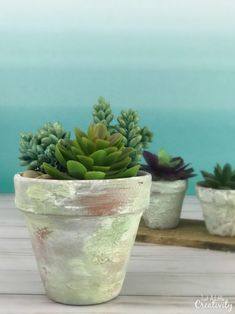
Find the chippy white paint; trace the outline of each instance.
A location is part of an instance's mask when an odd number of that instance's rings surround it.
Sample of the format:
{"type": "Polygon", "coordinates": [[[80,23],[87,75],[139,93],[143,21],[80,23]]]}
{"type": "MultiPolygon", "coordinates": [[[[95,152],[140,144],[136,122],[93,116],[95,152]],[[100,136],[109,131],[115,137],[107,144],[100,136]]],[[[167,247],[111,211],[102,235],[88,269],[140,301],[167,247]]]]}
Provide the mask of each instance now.
{"type": "Polygon", "coordinates": [[[149,174],[142,173],[140,176],[122,179],[104,180],[47,180],[24,178],[18,173],[15,177],[16,205],[23,211],[29,230],[41,277],[48,297],[55,301],[67,304],[95,304],[107,301],[117,296],[121,290],[131,249],[133,245],[141,216],[148,205],[150,192],[151,178],[149,174]]]}
{"type": "Polygon", "coordinates": [[[182,208],[183,201],[187,187],[187,180],[178,180],[176,181],[152,181],[151,193],[150,204],[148,208],[144,213],[143,217],[146,225],[151,228],[156,229],[167,229],[176,227],[178,225],[182,208]]]}
{"type": "Polygon", "coordinates": [[[208,232],[212,234],[223,236],[235,236],[235,190],[222,190],[203,187],[198,185],[197,188],[197,195],[200,201],[203,210],[203,214],[208,232]]]}

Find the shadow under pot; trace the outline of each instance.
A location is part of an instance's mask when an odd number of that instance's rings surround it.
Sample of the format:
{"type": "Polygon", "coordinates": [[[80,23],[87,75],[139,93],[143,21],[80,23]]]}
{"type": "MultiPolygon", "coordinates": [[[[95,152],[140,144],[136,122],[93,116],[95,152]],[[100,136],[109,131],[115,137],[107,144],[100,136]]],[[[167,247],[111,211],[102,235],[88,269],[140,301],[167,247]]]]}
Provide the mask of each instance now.
{"type": "Polygon", "coordinates": [[[14,179],[15,184],[16,206],[22,210],[28,226],[35,255],[42,280],[48,297],[57,302],[74,305],[98,304],[112,299],[118,295],[122,287],[131,250],[134,243],[140,219],[144,210],[148,207],[151,182],[151,175],[142,172],[139,176],[130,178],[106,180],[51,180],[26,178],[17,173],[14,179]]]}
{"type": "Polygon", "coordinates": [[[187,187],[187,180],[177,180],[175,181],[152,181],[150,203],[148,209],[144,212],[143,216],[146,226],[153,229],[170,229],[174,228],[178,226],[182,209],[182,205],[187,187]]]}
{"type": "Polygon", "coordinates": [[[225,236],[235,236],[235,190],[224,190],[209,188],[197,185],[196,189],[197,191],[197,195],[201,205],[206,226],[209,233],[214,235],[225,236]]]}

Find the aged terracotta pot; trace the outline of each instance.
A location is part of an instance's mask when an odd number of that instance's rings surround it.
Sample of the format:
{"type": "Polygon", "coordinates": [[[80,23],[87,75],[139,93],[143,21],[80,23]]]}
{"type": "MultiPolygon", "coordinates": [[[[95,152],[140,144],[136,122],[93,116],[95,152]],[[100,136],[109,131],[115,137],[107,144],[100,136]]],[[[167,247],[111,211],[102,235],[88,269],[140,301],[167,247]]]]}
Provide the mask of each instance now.
{"type": "Polygon", "coordinates": [[[29,230],[41,277],[48,297],[57,302],[76,305],[95,304],[105,302],[117,296],[121,290],[131,249],[134,243],[140,219],[144,210],[148,207],[151,182],[151,175],[142,172],[139,176],[130,178],[107,180],[50,180],[26,178],[19,174],[15,174],[15,198],[16,206],[23,211],[29,230]]]}

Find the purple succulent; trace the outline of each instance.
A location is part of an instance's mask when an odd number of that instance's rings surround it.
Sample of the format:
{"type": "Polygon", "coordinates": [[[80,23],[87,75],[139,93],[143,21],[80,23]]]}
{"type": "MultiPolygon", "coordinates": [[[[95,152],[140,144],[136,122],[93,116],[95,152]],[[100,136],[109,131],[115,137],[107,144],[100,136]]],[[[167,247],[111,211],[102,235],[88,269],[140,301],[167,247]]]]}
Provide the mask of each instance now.
{"type": "Polygon", "coordinates": [[[142,169],[152,174],[153,181],[164,180],[171,181],[180,180],[184,180],[189,178],[195,176],[193,167],[188,168],[189,164],[185,164],[183,159],[180,157],[172,157],[162,150],[161,153],[165,156],[156,155],[148,151],[143,151],[143,156],[147,164],[148,165],[142,165],[142,169]]]}

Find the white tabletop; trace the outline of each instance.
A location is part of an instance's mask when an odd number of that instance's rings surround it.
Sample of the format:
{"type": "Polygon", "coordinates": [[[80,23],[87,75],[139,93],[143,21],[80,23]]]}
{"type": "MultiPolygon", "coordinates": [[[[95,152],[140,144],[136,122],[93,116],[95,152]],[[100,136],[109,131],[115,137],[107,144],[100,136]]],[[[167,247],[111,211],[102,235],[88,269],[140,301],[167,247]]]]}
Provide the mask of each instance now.
{"type": "MultiPolygon", "coordinates": [[[[14,195],[1,194],[0,199],[0,314],[52,314],[87,313],[113,314],[130,313],[188,314],[193,313],[235,313],[235,304],[230,312],[226,309],[217,309],[195,308],[195,302],[202,297],[222,296],[230,304],[235,303],[235,253],[179,247],[136,243],[133,249],[124,286],[119,297],[107,303],[94,306],[69,306],[57,304],[49,300],[44,294],[44,290],[38,274],[27,231],[22,215],[14,206],[14,195]]],[[[202,219],[200,207],[196,198],[187,196],[185,200],[183,210],[183,217],[202,219]]]]}

